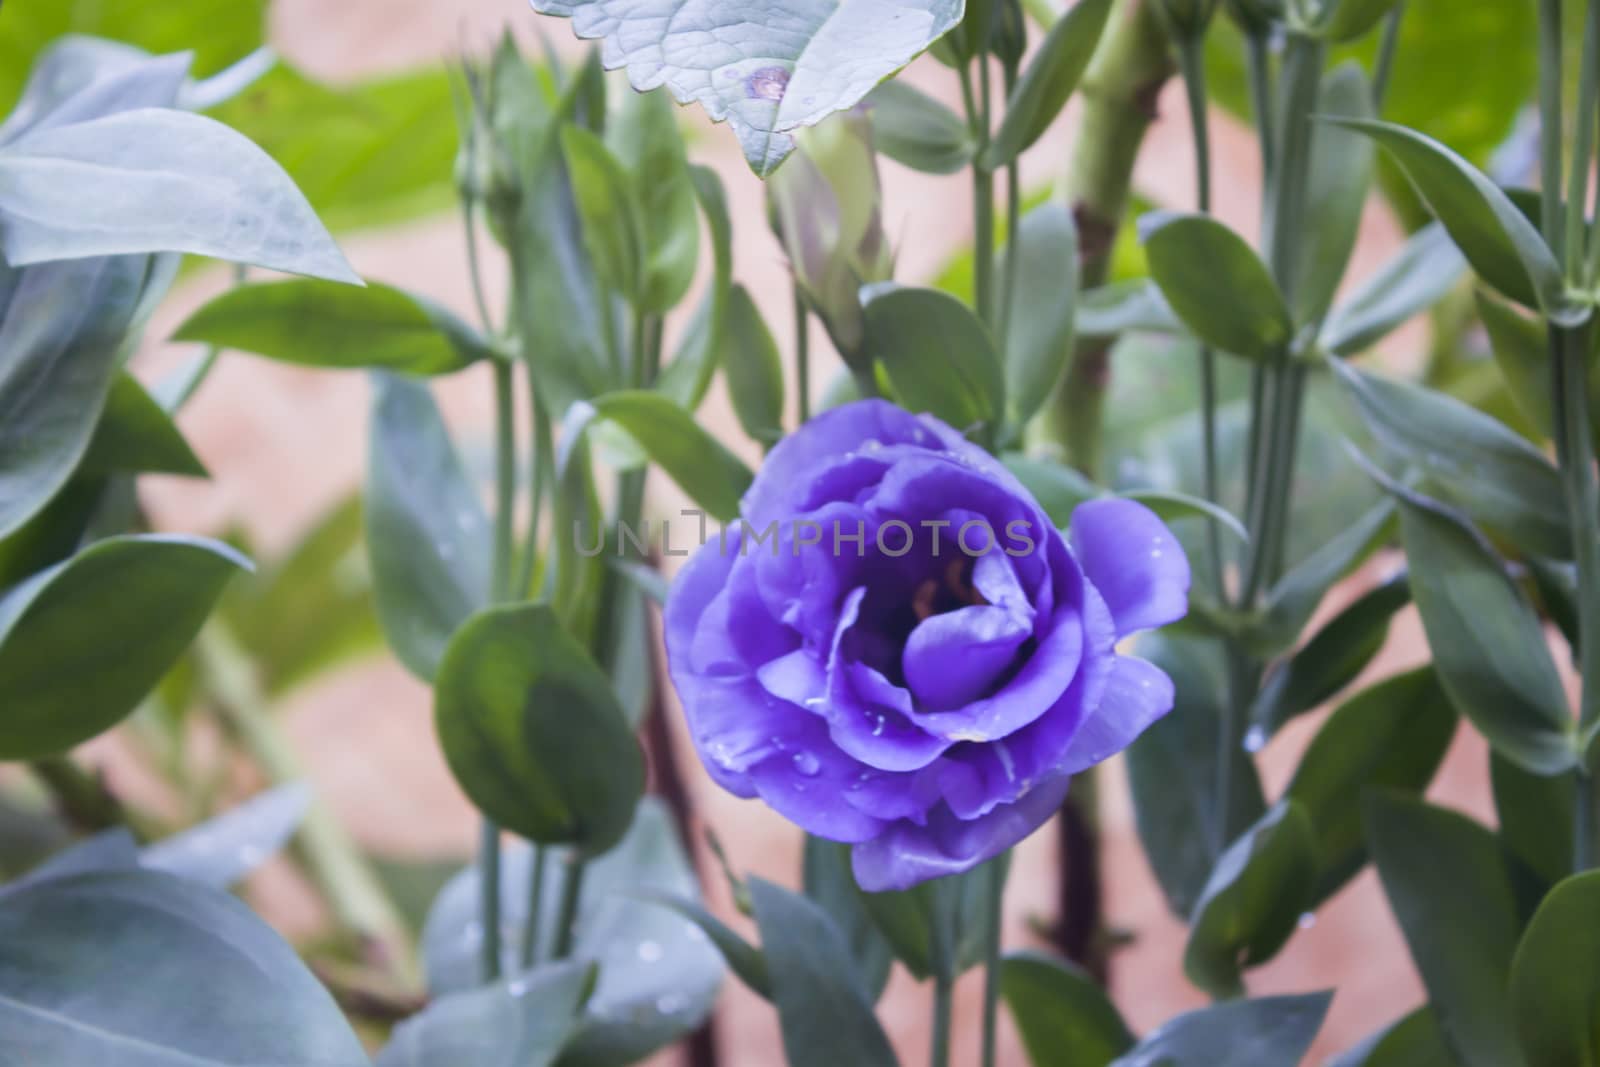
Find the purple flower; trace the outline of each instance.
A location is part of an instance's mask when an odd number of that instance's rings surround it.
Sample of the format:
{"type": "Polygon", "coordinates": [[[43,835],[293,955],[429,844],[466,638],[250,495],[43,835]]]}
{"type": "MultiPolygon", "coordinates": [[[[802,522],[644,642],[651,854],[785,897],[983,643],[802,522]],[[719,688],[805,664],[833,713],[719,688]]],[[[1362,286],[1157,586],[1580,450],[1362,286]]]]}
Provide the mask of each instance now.
{"type": "Polygon", "coordinates": [[[1056,531],[1026,489],[997,461],[941,422],[870,399],[824,413],[776,446],[742,502],[742,519],[700,549],[679,574],[664,612],[670,668],[702,760],[720,785],[740,796],[756,797],[812,834],[851,844],[856,879],[868,891],[895,889],[971,868],[1024,839],[1060,806],[1070,776],[1124,748],[1173,705],[1172,682],[1152,664],[1114,651],[1120,637],[1179,619],[1185,612],[1190,567],[1176,539],[1148,509],[1129,500],[1097,499],[1075,510],[1069,542],[1056,531]]]}

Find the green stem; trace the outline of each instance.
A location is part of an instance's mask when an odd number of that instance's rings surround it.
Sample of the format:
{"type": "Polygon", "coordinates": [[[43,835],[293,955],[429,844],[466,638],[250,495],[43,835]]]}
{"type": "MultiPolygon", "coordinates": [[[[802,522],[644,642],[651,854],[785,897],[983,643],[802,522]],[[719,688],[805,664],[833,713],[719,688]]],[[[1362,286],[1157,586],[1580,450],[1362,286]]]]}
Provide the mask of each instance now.
{"type": "Polygon", "coordinates": [[[1268,38],[1264,31],[1247,35],[1247,61],[1251,103],[1261,156],[1263,188],[1270,188],[1273,183],[1277,160],[1275,136],[1272,115],[1272,73],[1268,38]]]}
{"type": "MultiPolygon", "coordinates": [[[[995,307],[994,251],[995,245],[994,218],[994,173],[975,162],[972,168],[974,217],[974,286],[976,311],[979,319],[992,329],[996,326],[995,307]]],[[[991,95],[987,51],[981,48],[976,59],[979,100],[976,111],[968,111],[967,118],[976,140],[976,154],[981,159],[990,137],[991,95]]]]}
{"type": "Polygon", "coordinates": [[[1406,0],[1400,0],[1386,18],[1374,69],[1372,92],[1375,113],[1381,114],[1392,79],[1399,42],[1400,32],[1406,9],[1406,0]]]}
{"type": "Polygon", "coordinates": [[[586,869],[586,860],[576,856],[569,860],[568,869],[563,884],[558,916],[553,958],[558,960],[567,958],[571,953],[574,940],[582,885],[586,869]]]}
{"type": "Polygon", "coordinates": [[[998,857],[988,863],[988,875],[991,881],[985,924],[985,978],[982,1025],[982,1044],[981,1067],[996,1067],[998,1004],[1000,995],[1001,957],[1003,930],[1003,898],[1007,865],[1003,857],[998,857]]]}
{"type": "Polygon", "coordinates": [[[128,829],[138,841],[147,842],[162,836],[159,823],[143,813],[132,810],[112,791],[100,774],[83,768],[68,755],[60,755],[29,761],[28,768],[49,793],[58,812],[68,824],[79,831],[92,834],[119,827],[128,829]]]}
{"type": "Polygon", "coordinates": [[[492,820],[486,818],[481,821],[478,865],[480,884],[480,969],[482,980],[485,984],[496,981],[501,976],[501,852],[500,829],[492,820]]]}
{"type": "Polygon", "coordinates": [[[1600,722],[1600,489],[1596,482],[1594,438],[1588,391],[1586,354],[1589,350],[1590,327],[1571,330],[1552,328],[1552,371],[1558,459],[1564,487],[1578,573],[1579,635],[1579,661],[1583,682],[1580,723],[1586,733],[1600,722]]]}
{"type": "Polygon", "coordinates": [[[535,392],[530,373],[528,391],[534,426],[528,461],[531,473],[529,525],[514,591],[515,598],[519,600],[531,595],[539,553],[540,535],[545,501],[553,476],[554,450],[551,420],[535,392]]]}
{"type": "Polygon", "coordinates": [[[504,601],[512,597],[513,514],[516,476],[514,399],[513,395],[513,368],[509,362],[497,359],[492,367],[495,403],[496,467],[496,506],[493,550],[491,595],[495,601],[504,601]]]}
{"type": "MultiPolygon", "coordinates": [[[[1153,4],[1140,0],[1120,0],[1082,83],[1083,113],[1069,162],[1064,191],[1079,229],[1081,285],[1086,290],[1106,283],[1112,250],[1128,204],[1134,163],[1155,113],[1155,101],[1173,69],[1166,35],[1153,4]]],[[[1110,374],[1108,345],[1098,339],[1079,345],[1041,418],[1038,435],[1062,447],[1069,463],[1092,477],[1099,467],[1104,403],[1110,374]]]]}
{"type": "Polygon", "coordinates": [[[470,287],[475,305],[482,327],[486,334],[493,336],[494,330],[492,318],[488,309],[482,278],[473,199],[464,196],[461,200],[462,218],[466,245],[470,287]]]}
{"type": "Polygon", "coordinates": [[[1592,768],[1580,767],[1576,776],[1576,787],[1574,812],[1573,865],[1574,873],[1581,873],[1600,866],[1600,818],[1597,819],[1596,804],[1600,802],[1600,794],[1592,768]]]}
{"type": "Polygon", "coordinates": [[[1539,100],[1541,127],[1541,228],[1547,242],[1559,259],[1562,254],[1562,213],[1560,199],[1563,123],[1563,65],[1561,0],[1539,0],[1539,100]]]}
{"type": "Polygon", "coordinates": [[[932,1067],[948,1067],[950,1060],[950,1045],[953,981],[948,974],[935,975],[933,1006],[933,1022],[930,1063],[932,1067]]]}
{"type": "MultiPolygon", "coordinates": [[[[414,980],[416,968],[407,927],[376,874],[346,830],[320,802],[314,801],[296,834],[296,844],[307,873],[329,905],[340,926],[354,934],[369,960],[405,980],[414,980]]],[[[194,649],[219,721],[273,784],[304,781],[308,776],[271,710],[248,656],[218,622],[204,627],[194,649]]]]}
{"type": "Polygon", "coordinates": [[[809,421],[811,413],[810,355],[809,334],[809,311],[797,281],[792,287],[796,358],[798,421],[802,425],[809,421]]]}
{"type": "Polygon", "coordinates": [[[1575,283],[1581,281],[1586,263],[1584,237],[1587,226],[1588,182],[1595,134],[1597,81],[1597,67],[1600,63],[1600,2],[1590,1],[1585,21],[1573,144],[1566,198],[1565,252],[1568,278],[1575,283]]]}
{"type": "Polygon", "coordinates": [[[543,846],[534,846],[528,896],[527,913],[521,949],[521,964],[524,970],[533,967],[537,960],[539,943],[540,923],[542,912],[543,889],[547,864],[548,849],[543,846]]]}

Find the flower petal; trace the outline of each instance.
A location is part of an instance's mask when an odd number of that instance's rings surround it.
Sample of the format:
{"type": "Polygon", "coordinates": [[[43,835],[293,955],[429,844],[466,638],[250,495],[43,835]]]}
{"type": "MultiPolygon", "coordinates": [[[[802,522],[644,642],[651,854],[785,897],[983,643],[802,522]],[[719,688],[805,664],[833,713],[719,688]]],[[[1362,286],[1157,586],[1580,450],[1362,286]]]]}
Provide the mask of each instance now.
{"type": "Polygon", "coordinates": [[[1169,677],[1155,665],[1133,656],[1119,655],[1114,658],[1104,691],[1094,711],[1085,717],[1072,737],[1059,765],[1063,772],[1071,774],[1085,769],[1128,747],[1148,727],[1172,709],[1174,701],[1174,687],[1169,677]]]}
{"type": "Polygon", "coordinates": [[[1059,808],[1067,792],[1069,779],[1064,776],[1040,785],[1013,803],[996,807],[983,817],[968,821],[959,820],[945,807],[936,808],[925,827],[905,821],[894,822],[876,837],[857,844],[852,851],[852,867],[859,886],[869,892],[906,889],[926,880],[969,870],[1020,842],[1050,818],[1059,808]]]}
{"type": "Polygon", "coordinates": [[[926,766],[946,750],[951,742],[929,734],[919,726],[913,713],[911,694],[865,663],[850,659],[844,652],[851,628],[856,624],[867,589],[858,587],[847,596],[832,646],[828,666],[828,687],[826,711],[831,738],[842,750],[872,768],[887,771],[912,771],[926,766]]]}
{"type": "Polygon", "coordinates": [[[1145,506],[1129,499],[1105,498],[1082,503],[1073,512],[1069,536],[1074,551],[1089,581],[1098,589],[1112,611],[1119,637],[1174,622],[1186,613],[1190,574],[1189,564],[1180,544],[1161,520],[1145,506]]]}
{"type": "Polygon", "coordinates": [[[884,830],[885,821],[848,802],[848,788],[859,781],[865,767],[835,747],[821,718],[805,716],[801,728],[789,731],[780,749],[748,770],[748,781],[771,808],[808,832],[836,841],[854,843],[870,839],[884,830]]]}
{"type": "Polygon", "coordinates": [[[923,708],[940,711],[959,708],[983,696],[1013,663],[1021,646],[1032,634],[1029,626],[1006,609],[991,605],[975,605],[931,616],[919,623],[909,636],[902,656],[903,670],[909,688],[923,708]]]}

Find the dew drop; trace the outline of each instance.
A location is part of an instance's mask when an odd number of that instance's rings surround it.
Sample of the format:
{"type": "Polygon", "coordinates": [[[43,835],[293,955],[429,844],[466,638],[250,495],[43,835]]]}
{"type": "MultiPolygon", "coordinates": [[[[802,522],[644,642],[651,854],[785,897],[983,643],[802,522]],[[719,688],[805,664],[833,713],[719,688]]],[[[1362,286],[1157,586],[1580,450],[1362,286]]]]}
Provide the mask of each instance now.
{"type": "Polygon", "coordinates": [[[663,957],[663,948],[657,941],[647,940],[640,943],[637,948],[638,959],[646,963],[656,963],[663,957]]]}
{"type": "Polygon", "coordinates": [[[655,1005],[658,1012],[663,1015],[672,1015],[683,1011],[687,1006],[687,999],[682,995],[669,993],[658,998],[655,1005]]]}
{"type": "Polygon", "coordinates": [[[1297,925],[1299,929],[1306,930],[1313,928],[1316,924],[1316,917],[1314,913],[1308,911],[1300,915],[1297,921],[1297,925]]]}
{"type": "Polygon", "coordinates": [[[875,737],[883,736],[886,724],[886,717],[881,714],[875,715],[875,724],[871,734],[875,737]]]}
{"type": "Polygon", "coordinates": [[[820,762],[814,754],[808,751],[797,751],[791,759],[797,772],[808,777],[817,775],[820,770],[820,762]]]}
{"type": "Polygon", "coordinates": [[[1000,761],[1008,782],[1016,782],[1015,764],[1012,755],[1004,742],[996,742],[991,747],[1000,761]]]}
{"type": "Polygon", "coordinates": [[[526,995],[529,990],[528,984],[523,980],[519,978],[513,980],[508,984],[507,989],[508,993],[513,997],[520,997],[526,995]]]}
{"type": "Polygon", "coordinates": [[[883,444],[878,438],[868,438],[860,445],[860,450],[866,452],[874,452],[882,449],[883,444]]]}
{"type": "Polygon", "coordinates": [[[1262,750],[1266,744],[1267,736],[1263,728],[1259,725],[1252,725],[1247,731],[1243,740],[1243,747],[1245,751],[1253,754],[1262,750]]]}

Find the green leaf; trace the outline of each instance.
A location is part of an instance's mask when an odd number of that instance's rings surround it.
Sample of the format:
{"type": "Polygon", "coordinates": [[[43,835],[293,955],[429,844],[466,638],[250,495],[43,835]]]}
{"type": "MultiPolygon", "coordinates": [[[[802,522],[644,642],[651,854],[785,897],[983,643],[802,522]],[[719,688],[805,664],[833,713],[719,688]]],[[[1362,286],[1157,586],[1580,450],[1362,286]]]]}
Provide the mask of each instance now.
{"type": "Polygon", "coordinates": [[[43,880],[0,896],[0,938],[7,947],[7,965],[0,974],[0,1027],[7,1047],[43,1064],[127,1063],[163,1067],[210,1063],[291,1063],[308,1067],[360,1067],[369,1061],[341,1011],[284,940],[232,896],[163,873],[123,870],[77,874],[43,880]],[[181,1005],[171,999],[174,989],[185,990],[181,1005]]]}
{"type": "Polygon", "coordinates": [[[1504,564],[1469,526],[1433,506],[1403,498],[1398,501],[1402,519],[1402,537],[1411,568],[1412,589],[1443,686],[1458,710],[1469,718],[1495,749],[1533,773],[1556,774],[1573,767],[1576,755],[1571,736],[1572,724],[1561,682],[1538,620],[1524,595],[1506,574],[1504,564]]]}
{"type": "Polygon", "coordinates": [[[625,94],[620,108],[608,120],[605,143],[631,175],[639,209],[644,254],[639,307],[647,311],[666,312],[683,298],[694,276],[700,244],[695,191],[673,105],[664,91],[625,94]]]}
{"type": "Polygon", "coordinates": [[[1530,773],[1491,749],[1490,758],[1491,783],[1501,839],[1507,849],[1547,886],[1553,885],[1574,870],[1574,821],[1577,793],[1576,771],[1550,776],[1530,773]]]}
{"type": "Polygon", "coordinates": [[[207,472],[167,413],[131,375],[120,371],[113,380],[104,408],[75,475],[82,479],[118,473],[163,473],[205,478],[207,472]]]}
{"type": "Polygon", "coordinates": [[[1432,1012],[1427,1006],[1423,1006],[1329,1062],[1328,1067],[1458,1067],[1444,1041],[1432,1012]]]}
{"type": "Polygon", "coordinates": [[[138,864],[147,869],[158,870],[218,889],[227,889],[284,847],[304,819],[312,801],[311,788],[300,781],[273,787],[193,827],[167,837],[140,850],[138,864]]]}
{"type": "Polygon", "coordinates": [[[1552,463],[1528,441],[1496,419],[1442,392],[1360,371],[1341,360],[1328,361],[1373,436],[1389,452],[1426,473],[1428,490],[1488,527],[1502,533],[1520,547],[1538,554],[1571,559],[1571,543],[1560,477],[1552,463]]]}
{"type": "Polygon", "coordinates": [[[1361,284],[1349,298],[1335,307],[1321,333],[1321,345],[1336,355],[1353,355],[1368,348],[1401,325],[1439,302],[1453,289],[1466,269],[1466,261],[1442,225],[1433,222],[1416,232],[1387,263],[1361,284]]]}
{"type": "MultiPolygon", "coordinates": [[[[989,912],[993,881],[992,870],[986,865],[956,875],[921,884],[909,890],[868,893],[862,894],[867,910],[899,960],[919,980],[947,970],[952,978],[983,961],[986,948],[983,936],[984,918],[989,912]]],[[[991,863],[1010,862],[1003,857],[991,863]]]]}
{"type": "Polygon", "coordinates": [[[435,724],[447,762],[460,785],[479,810],[510,831],[542,844],[571,844],[594,856],[605,852],[626,834],[644,784],[643,756],[606,676],[545,604],[485,608],[460,628],[440,662],[435,695],[435,724]]]}
{"type": "Polygon", "coordinates": [[[1157,286],[1149,280],[1141,279],[1115,282],[1082,292],[1078,297],[1076,330],[1080,336],[1113,338],[1129,332],[1144,332],[1180,335],[1186,331],[1157,286]]]}
{"type": "Polygon", "coordinates": [[[1284,796],[1300,804],[1310,819],[1320,868],[1315,895],[1316,902],[1326,901],[1357,873],[1367,857],[1360,812],[1351,799],[1372,785],[1419,795],[1428,787],[1456,732],[1456,716],[1433,671],[1425,668],[1378,682],[1344,703],[1326,720],[1301,759],[1284,796]]]}
{"type": "Polygon", "coordinates": [[[674,896],[647,893],[642,895],[642,899],[669,909],[695,925],[716,947],[729,967],[750,990],[770,1002],[772,995],[771,984],[765,957],[759,948],[753,945],[715,916],[698,901],[674,896]]]}
{"type": "Polygon", "coordinates": [[[1054,525],[1061,529],[1069,527],[1073,510],[1082,503],[1105,495],[1105,490],[1073,468],[1064,464],[1009,451],[1000,457],[1005,466],[1030,492],[1054,525]]]}
{"type": "Polygon", "coordinates": [[[63,261],[20,270],[0,268],[0,292],[7,304],[0,326],[0,538],[13,534],[50,502],[67,482],[87,450],[116,373],[117,364],[138,303],[148,260],[128,257],[63,261]]]}
{"type": "Polygon", "coordinates": [[[698,306],[671,359],[656,381],[655,388],[689,412],[697,410],[711,383],[722,348],[732,284],[731,226],[723,185],[715,172],[699,165],[691,165],[690,171],[700,208],[705,217],[713,251],[714,268],[710,286],[698,306]]]}
{"type": "Polygon", "coordinates": [[[969,127],[948,107],[902,80],[894,79],[881,82],[864,100],[872,125],[874,147],[883,154],[917,171],[935,174],[953,174],[965,168],[972,160],[976,145],[969,127]]]}
{"type": "Polygon", "coordinates": [[[699,102],[714,121],[729,120],[753,169],[764,178],[793,150],[795,131],[854,105],[882,80],[899,69],[957,23],[963,10],[959,0],[916,0],[908,5],[890,5],[881,0],[828,0],[810,7],[785,9],[780,20],[769,10],[725,0],[714,0],[709,8],[690,8],[686,0],[674,0],[665,7],[630,0],[535,0],[535,11],[572,18],[574,31],[582,38],[604,38],[607,67],[624,67],[633,86],[644,91],[666,83],[681,103],[699,102]]]}
{"type": "Polygon", "coordinates": [[[895,288],[872,297],[865,306],[865,351],[883,364],[900,403],[912,412],[930,413],[963,432],[975,429],[993,430],[1003,413],[1005,382],[990,333],[965,304],[935,289],[895,288]]]}
{"type": "Polygon", "coordinates": [[[1480,317],[1488,334],[1493,355],[1513,401],[1518,409],[1545,439],[1552,437],[1554,422],[1551,411],[1552,392],[1547,331],[1539,322],[1519,314],[1503,302],[1480,290],[1475,294],[1480,317]]]}
{"type": "MultiPolygon", "coordinates": [[[[437,66],[365,80],[351,86],[325,87],[282,61],[235,99],[213,112],[215,116],[252,140],[281,164],[328,227],[341,230],[395,223],[445,209],[454,201],[454,165],[458,147],[457,124],[434,119],[451,112],[452,94],[448,71],[437,66]]],[[[174,47],[188,47],[211,36],[210,25],[174,47]]]]}
{"type": "Polygon", "coordinates": [[[773,988],[787,1061],[793,1067],[837,1067],[842,1064],[863,1067],[895,1067],[897,1060],[850,959],[848,946],[829,916],[810,900],[758,878],[751,878],[749,886],[773,988]]]}
{"type": "Polygon", "coordinates": [[[571,189],[580,220],[584,243],[599,280],[633,303],[641,302],[647,244],[642,204],[630,175],[598,136],[578,126],[563,126],[560,135],[563,153],[571,178],[571,189]]]}
{"type": "MultiPolygon", "coordinates": [[[[1361,218],[1373,174],[1374,147],[1367,138],[1325,123],[1313,128],[1309,177],[1304,214],[1304,232],[1300,239],[1298,278],[1295,290],[1294,319],[1301,323],[1318,323],[1325,317],[1343,278],[1361,228],[1361,218]]],[[[1354,118],[1372,118],[1372,88],[1360,65],[1351,60],[1330,71],[1322,80],[1317,106],[1321,114],[1354,118]]],[[[1342,9],[1362,0],[1342,0],[1342,9]]]]}
{"type": "Polygon", "coordinates": [[[1381,789],[1367,792],[1363,805],[1367,838],[1385,891],[1421,975],[1442,1034],[1462,1067],[1517,1067],[1524,1062],[1515,1041],[1506,989],[1519,928],[1516,898],[1499,848],[1491,832],[1460,814],[1381,789]]]}
{"type": "Polygon", "coordinates": [[[116,113],[78,123],[35,130],[0,149],[0,215],[6,219],[0,245],[12,266],[67,258],[170,251],[187,252],[339,281],[360,282],[308,203],[282,168],[242,135],[214,120],[178,110],[149,108],[116,113]],[[127,208],[136,197],[137,211],[127,208]]]}
{"type": "Polygon", "coordinates": [[[852,872],[849,846],[807,834],[803,855],[803,883],[805,895],[833,920],[849,947],[851,958],[864,987],[873,1001],[881,997],[894,961],[894,953],[873,919],[852,872]]]}
{"type": "MultiPolygon", "coordinates": [[[[617,1067],[638,1062],[697,1028],[712,1009],[725,970],[717,949],[691,920],[640,898],[698,901],[699,887],[670,814],[657,798],[645,797],[639,804],[632,827],[617,847],[587,864],[580,894],[572,958],[600,964],[599,980],[586,1004],[582,1030],[560,1059],[561,1067],[617,1067]]],[[[422,945],[428,988],[436,995],[458,993],[480,987],[481,883],[476,864],[460,870],[438,895],[425,922],[422,945]]],[[[518,974],[531,893],[530,881],[536,850],[517,840],[504,845],[501,869],[501,956],[504,973],[518,974]]],[[[547,952],[557,924],[569,850],[546,848],[546,872],[539,901],[540,943],[547,952]]]]}
{"type": "Polygon", "coordinates": [[[151,535],[118,537],[101,541],[10,589],[0,599],[0,740],[0,759],[31,759],[65,751],[118,723],[156,685],[193,639],[230,577],[249,563],[225,545],[200,539],[151,535]]]}
{"type": "Polygon", "coordinates": [[[489,600],[491,533],[480,497],[466,476],[427,385],[413,380],[385,375],[375,377],[366,497],[367,539],[378,615],[390,644],[403,665],[422,680],[431,682],[447,645],[459,625],[489,600]]]}
{"type": "Polygon", "coordinates": [[[450,312],[428,300],[374,281],[361,288],[308,279],[234,287],[200,308],[177,329],[173,340],[198,342],[248,352],[289,363],[322,368],[371,368],[421,375],[450,373],[490,355],[489,346],[478,332],[450,312]]]}
{"type": "Polygon", "coordinates": [[[1333,42],[1344,42],[1364,35],[1373,29],[1396,5],[1399,0],[1333,0],[1332,11],[1318,28],[1321,35],[1333,42]]]}
{"type": "Polygon", "coordinates": [[[1007,955],[1001,962],[1000,992],[1012,1014],[1033,1067],[1103,1067],[1133,1046],[1135,1039],[1103,988],[1091,977],[1067,961],[1036,952],[1018,952],[1007,955]]]}
{"type": "Polygon", "coordinates": [[[1113,1062],[1111,1067],[1245,1067],[1283,1067],[1300,1062],[1320,1028],[1333,994],[1329,992],[1303,995],[1266,997],[1225,1003],[1179,1015],[1150,1034],[1131,1051],[1113,1062]]]}
{"type": "Polygon", "coordinates": [[[718,520],[729,521],[738,514],[739,500],[753,478],[747,466],[700,427],[686,411],[662,395],[641,391],[622,391],[595,398],[592,405],[595,414],[621,427],[695,502],[718,520]]]}
{"type": "MultiPolygon", "coordinates": [[[[1008,420],[1022,426],[1045,403],[1059,379],[1072,350],[1078,283],[1078,238],[1074,220],[1065,205],[1052,199],[1024,215],[1017,232],[1016,267],[1012,290],[1004,295],[1010,311],[1002,357],[1008,420]]],[[[1003,259],[1010,254],[1004,247],[998,257],[1003,259]]]]}
{"type": "Polygon", "coordinates": [[[583,1007],[594,988],[598,964],[570,960],[548,963],[486,987],[451,994],[431,1001],[423,1011],[400,1022],[376,1059],[374,1067],[451,1067],[468,1063],[481,1067],[551,1067],[581,1028],[583,1007]]]}
{"type": "Polygon", "coordinates": [[[979,162],[985,169],[996,170],[1010,163],[1043,134],[1060,112],[1087,69],[1106,24],[1112,5],[1110,0],[1079,0],[1056,20],[1009,96],[1001,125],[979,162]]]}
{"type": "Polygon", "coordinates": [[[784,395],[783,370],[778,348],[748,291],[740,284],[732,289],[722,353],[720,357],[734,409],[742,427],[751,438],[769,445],[781,439],[784,395]]]}
{"type": "Polygon", "coordinates": [[[1243,542],[1249,542],[1248,532],[1241,521],[1229,511],[1215,503],[1181,493],[1156,489],[1134,489],[1122,491],[1119,496],[1141,503],[1160,518],[1169,523],[1186,519],[1201,518],[1212,519],[1243,542]]]}
{"type": "Polygon", "coordinates": [[[1277,359],[1284,354],[1294,331],[1290,313],[1269,270],[1247,243],[1224,225],[1207,216],[1160,214],[1144,219],[1144,245],[1154,279],[1177,316],[1202,341],[1224,351],[1253,360],[1277,359]]]}
{"type": "Polygon", "coordinates": [[[1515,1026],[1529,1067],[1592,1067],[1600,1062],[1600,927],[1594,920],[1600,912],[1600,871],[1587,871],[1565,879],[1544,898],[1517,946],[1510,973],[1510,996],[1515,1026]]]}
{"type": "Polygon", "coordinates": [[[1220,855],[1195,907],[1184,957],[1184,971],[1197,986],[1219,998],[1243,995],[1242,969],[1268,961],[1288,942],[1310,900],[1317,869],[1316,845],[1308,812],[1291,798],[1276,805],[1220,855]]]}
{"type": "Polygon", "coordinates": [[[1136,824],[1146,856],[1174,914],[1185,920],[1191,915],[1223,850],[1265,813],[1265,804],[1254,764],[1242,750],[1241,723],[1227,743],[1235,747],[1229,796],[1220,804],[1216,754],[1224,719],[1221,708],[1227,692],[1222,645],[1215,640],[1153,633],[1138,640],[1135,653],[1160,667],[1173,680],[1177,698],[1173,712],[1152,725],[1128,750],[1128,768],[1136,824]]]}
{"type": "Polygon", "coordinates": [[[352,493],[318,520],[279,558],[260,562],[257,574],[231,585],[218,610],[249,655],[268,694],[280,694],[339,663],[381,647],[384,642],[374,603],[372,576],[366,548],[363,509],[359,494],[352,493]]]}
{"type": "Polygon", "coordinates": [[[1520,303],[1537,306],[1562,325],[1578,325],[1587,319],[1590,309],[1573,306],[1568,299],[1562,269],[1536,229],[1503,191],[1460,155],[1424,134],[1390,123],[1365,120],[1334,119],[1336,123],[1369,135],[1395,157],[1475,270],[1489,284],[1520,303]]]}
{"type": "Polygon", "coordinates": [[[1281,578],[1268,595],[1264,617],[1254,636],[1254,646],[1265,655],[1275,654],[1295,643],[1331,587],[1348,575],[1390,537],[1395,513],[1395,505],[1386,498],[1349,524],[1281,578]]]}
{"type": "Polygon", "coordinates": [[[1356,679],[1383,647],[1393,615],[1411,602],[1409,584],[1402,575],[1367,592],[1333,618],[1296,652],[1270,669],[1250,709],[1251,741],[1265,744],[1288,720],[1318,707],[1356,679]]]}

